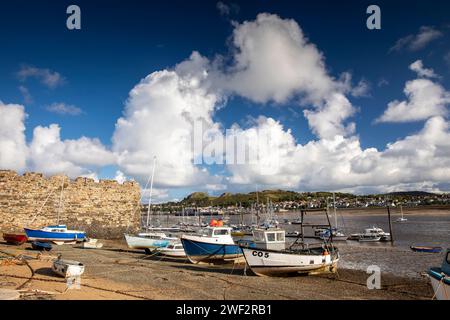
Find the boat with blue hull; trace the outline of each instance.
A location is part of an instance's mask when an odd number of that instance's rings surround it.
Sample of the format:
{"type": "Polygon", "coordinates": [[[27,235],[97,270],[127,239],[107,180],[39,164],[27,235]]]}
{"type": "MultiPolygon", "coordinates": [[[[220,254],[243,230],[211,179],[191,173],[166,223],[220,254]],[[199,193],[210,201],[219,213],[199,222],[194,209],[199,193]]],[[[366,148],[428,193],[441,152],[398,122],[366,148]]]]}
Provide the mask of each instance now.
{"type": "Polygon", "coordinates": [[[244,257],[239,245],[236,245],[231,235],[232,229],[227,227],[206,227],[199,235],[184,235],[181,237],[181,241],[186,254],[189,260],[194,264],[203,263],[221,263],[238,259],[244,257]]]}
{"type": "Polygon", "coordinates": [[[50,251],[52,249],[52,245],[51,244],[46,242],[42,242],[34,241],[31,245],[33,250],[48,251],[50,251]]]}
{"type": "Polygon", "coordinates": [[[85,232],[76,230],[68,230],[66,225],[55,225],[53,226],[48,226],[41,229],[34,229],[24,228],[26,234],[29,240],[33,241],[48,242],[53,242],[57,244],[67,243],[80,242],[84,241],[86,237],[85,232]]]}
{"type": "Polygon", "coordinates": [[[450,300],[450,248],[448,248],[444,257],[443,263],[440,268],[438,267],[433,267],[428,270],[428,275],[430,279],[434,292],[434,296],[435,296],[437,300],[450,300]]]}
{"type": "Polygon", "coordinates": [[[438,253],[442,252],[443,248],[442,247],[438,247],[422,246],[410,246],[411,250],[417,252],[434,253],[438,253]]]}

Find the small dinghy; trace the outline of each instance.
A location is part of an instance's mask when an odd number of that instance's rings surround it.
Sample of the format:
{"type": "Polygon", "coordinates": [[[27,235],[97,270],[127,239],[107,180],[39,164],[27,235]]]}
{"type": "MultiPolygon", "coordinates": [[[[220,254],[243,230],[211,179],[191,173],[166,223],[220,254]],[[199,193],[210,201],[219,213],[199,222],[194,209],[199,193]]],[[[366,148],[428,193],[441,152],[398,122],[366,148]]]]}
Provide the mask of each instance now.
{"type": "Polygon", "coordinates": [[[443,248],[441,247],[422,246],[410,246],[411,250],[412,250],[416,252],[436,253],[438,253],[442,252],[443,248]]]}
{"type": "Polygon", "coordinates": [[[83,248],[88,249],[99,249],[103,247],[103,243],[99,243],[97,239],[93,239],[91,238],[84,242],[83,243],[83,248]]]}
{"type": "Polygon", "coordinates": [[[24,243],[28,240],[26,235],[25,234],[9,233],[5,233],[3,234],[3,238],[8,244],[19,245],[20,245],[24,243]]]}
{"type": "Polygon", "coordinates": [[[178,243],[172,243],[167,246],[168,247],[158,249],[158,252],[163,255],[171,257],[186,257],[186,254],[184,250],[183,246],[181,242],[176,242],[178,243]]]}
{"type": "Polygon", "coordinates": [[[35,241],[31,244],[34,250],[46,251],[50,251],[52,249],[52,245],[50,243],[35,241]]]}
{"type": "Polygon", "coordinates": [[[59,256],[58,259],[53,262],[52,269],[55,273],[62,277],[66,278],[71,277],[78,277],[82,275],[84,273],[85,267],[81,262],[61,259],[61,256],[59,256]]]}

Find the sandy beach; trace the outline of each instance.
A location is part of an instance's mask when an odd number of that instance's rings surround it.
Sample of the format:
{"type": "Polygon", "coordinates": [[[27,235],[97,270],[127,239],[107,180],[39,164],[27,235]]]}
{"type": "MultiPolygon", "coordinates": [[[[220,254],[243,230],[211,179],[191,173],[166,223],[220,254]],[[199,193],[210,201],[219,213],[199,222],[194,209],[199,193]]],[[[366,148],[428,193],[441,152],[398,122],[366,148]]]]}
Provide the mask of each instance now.
{"type": "MultiPolygon", "coordinates": [[[[369,290],[366,285],[368,275],[363,271],[349,268],[352,262],[350,258],[359,259],[357,247],[345,246],[341,248],[342,257],[337,274],[314,276],[301,276],[285,278],[259,277],[253,275],[243,264],[214,266],[194,265],[183,259],[166,258],[156,255],[147,255],[140,251],[130,251],[123,241],[102,240],[105,246],[101,249],[83,249],[78,245],[55,246],[49,254],[43,254],[29,249],[30,245],[12,246],[0,242],[0,288],[19,290],[22,299],[48,299],[65,300],[88,299],[201,299],[217,299],[221,300],[236,299],[394,299],[432,299],[433,293],[427,277],[397,276],[390,272],[382,272],[381,289],[369,290]],[[51,269],[51,259],[55,259],[59,253],[63,258],[77,260],[85,264],[86,270],[81,279],[79,289],[68,289],[65,279],[56,276],[51,269]]],[[[379,254],[385,257],[395,258],[398,254],[397,250],[383,250],[379,254]]],[[[365,252],[368,248],[359,248],[365,252]]],[[[406,257],[412,253],[403,253],[406,257]]]]}

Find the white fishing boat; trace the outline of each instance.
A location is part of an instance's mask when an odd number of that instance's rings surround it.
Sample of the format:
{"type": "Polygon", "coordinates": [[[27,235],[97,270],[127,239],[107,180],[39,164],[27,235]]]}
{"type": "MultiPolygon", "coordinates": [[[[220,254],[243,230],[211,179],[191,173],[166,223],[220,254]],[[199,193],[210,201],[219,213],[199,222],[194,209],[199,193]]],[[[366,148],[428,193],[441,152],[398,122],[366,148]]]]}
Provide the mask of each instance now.
{"type": "Polygon", "coordinates": [[[52,266],[52,270],[57,274],[62,277],[66,278],[71,277],[77,277],[81,276],[84,272],[85,270],[85,266],[81,262],[61,259],[61,257],[57,257],[59,258],[53,262],[52,266]]]}
{"type": "Polygon", "coordinates": [[[278,229],[258,229],[254,231],[255,246],[241,246],[246,261],[251,270],[256,274],[260,276],[277,276],[301,273],[313,274],[325,272],[335,272],[339,258],[338,249],[330,245],[322,245],[314,247],[293,248],[295,247],[285,248],[285,231],[278,229]]]}
{"type": "Polygon", "coordinates": [[[360,242],[379,242],[381,239],[381,237],[376,235],[368,234],[360,234],[358,240],[360,242]]]}
{"type": "Polygon", "coordinates": [[[89,238],[87,241],[83,242],[83,248],[88,249],[99,249],[103,247],[103,243],[98,242],[98,240],[97,239],[89,238]]]}
{"type": "Polygon", "coordinates": [[[450,300],[450,247],[446,253],[442,264],[440,268],[436,267],[433,267],[428,270],[428,275],[430,279],[434,292],[434,297],[438,300],[450,300]]]}
{"type": "Polygon", "coordinates": [[[380,241],[389,241],[390,237],[390,233],[387,233],[383,231],[383,229],[373,226],[375,227],[365,229],[363,233],[359,233],[351,234],[349,238],[350,240],[367,241],[373,242],[380,241]]]}
{"type": "Polygon", "coordinates": [[[167,247],[161,248],[158,249],[158,252],[163,255],[171,257],[186,257],[186,254],[184,250],[183,246],[181,242],[176,242],[174,243],[170,243],[167,247]]]}

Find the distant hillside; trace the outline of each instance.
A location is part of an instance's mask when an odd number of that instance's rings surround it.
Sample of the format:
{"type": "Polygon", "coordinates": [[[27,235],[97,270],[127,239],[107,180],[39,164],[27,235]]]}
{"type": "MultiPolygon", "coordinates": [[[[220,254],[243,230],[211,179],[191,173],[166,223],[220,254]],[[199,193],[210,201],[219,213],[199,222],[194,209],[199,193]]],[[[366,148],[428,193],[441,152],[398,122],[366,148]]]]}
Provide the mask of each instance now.
{"type": "Polygon", "coordinates": [[[405,191],[403,192],[394,192],[388,193],[385,195],[394,196],[400,196],[417,197],[434,196],[437,194],[427,192],[419,191],[405,191]]]}
{"type": "MultiPolygon", "coordinates": [[[[262,203],[266,203],[269,198],[274,203],[285,201],[298,201],[307,200],[313,198],[331,197],[333,193],[326,192],[300,193],[292,191],[278,190],[263,190],[258,192],[242,193],[233,194],[229,193],[224,193],[218,197],[210,196],[206,193],[202,192],[196,192],[189,195],[180,202],[182,205],[189,206],[221,206],[240,205],[247,207],[256,202],[262,203]]],[[[343,197],[354,196],[350,194],[336,193],[336,197],[343,197]]]]}

